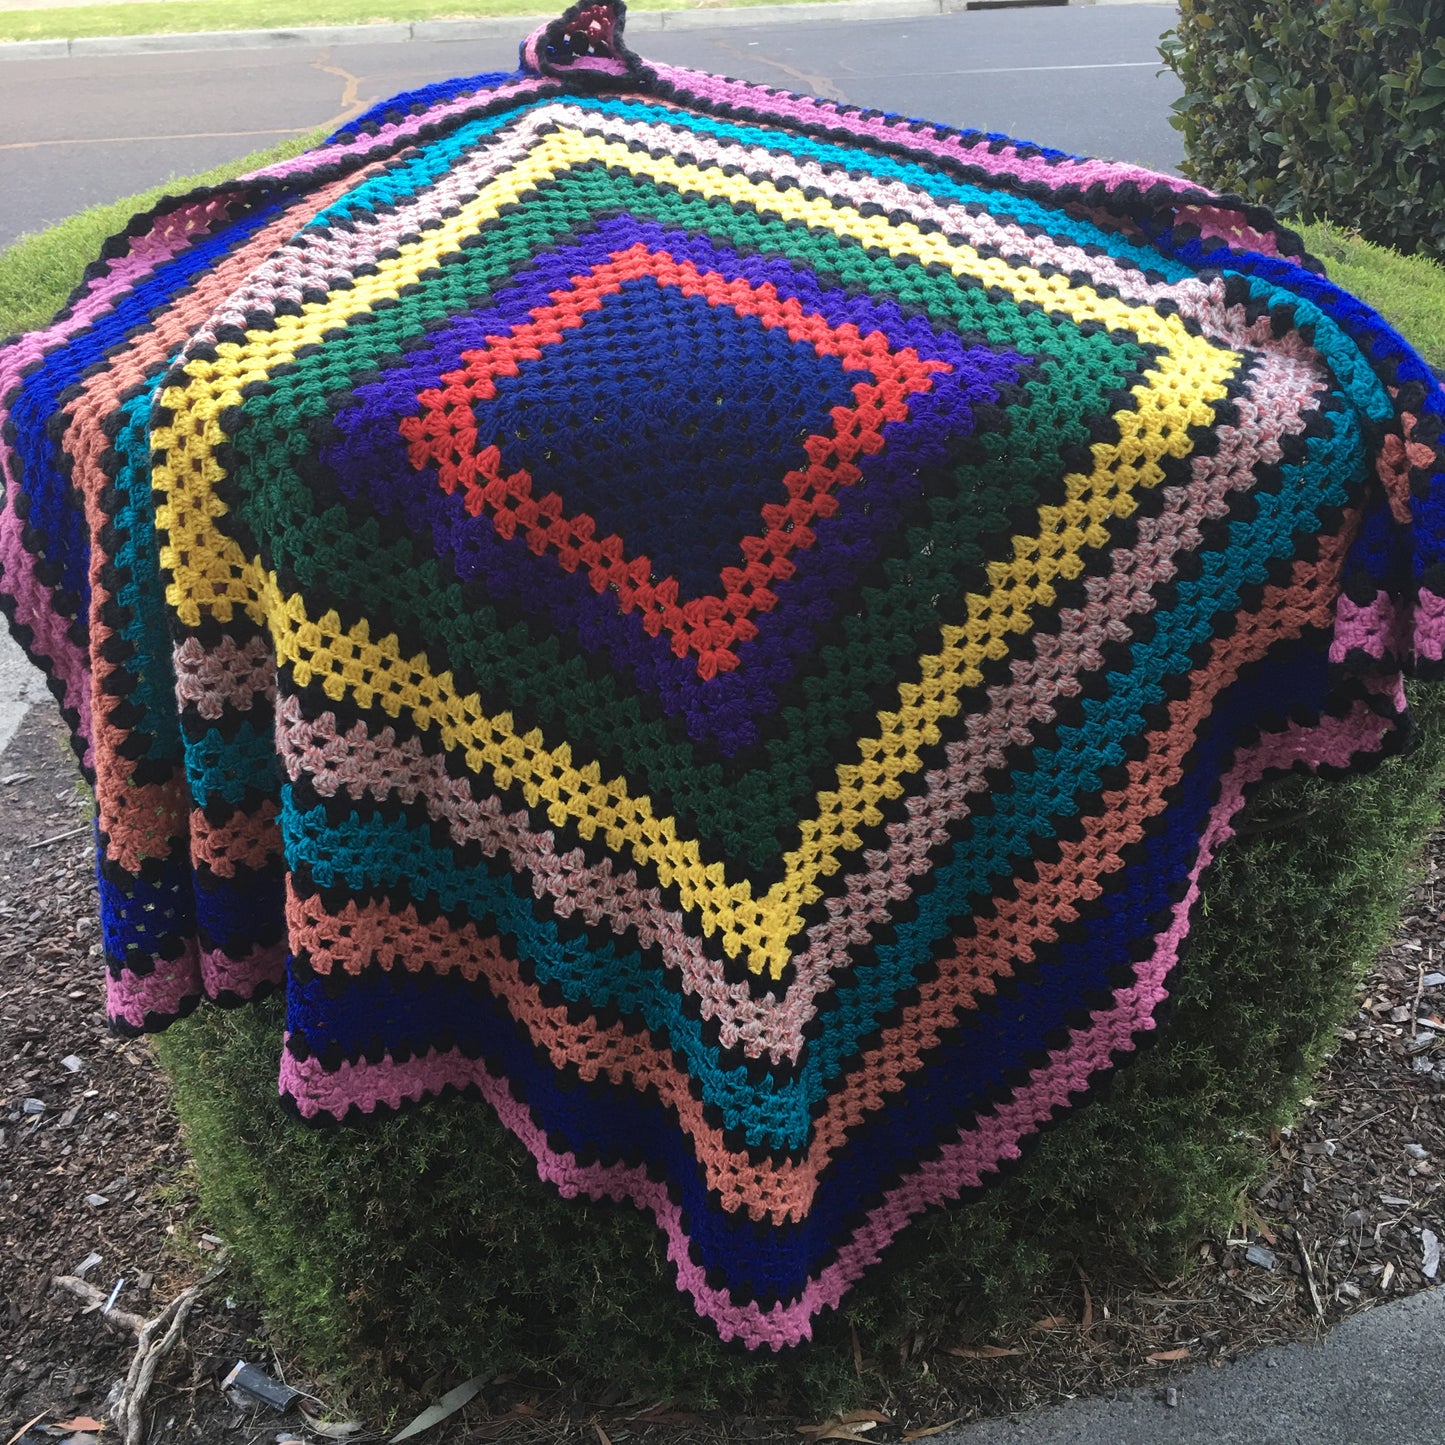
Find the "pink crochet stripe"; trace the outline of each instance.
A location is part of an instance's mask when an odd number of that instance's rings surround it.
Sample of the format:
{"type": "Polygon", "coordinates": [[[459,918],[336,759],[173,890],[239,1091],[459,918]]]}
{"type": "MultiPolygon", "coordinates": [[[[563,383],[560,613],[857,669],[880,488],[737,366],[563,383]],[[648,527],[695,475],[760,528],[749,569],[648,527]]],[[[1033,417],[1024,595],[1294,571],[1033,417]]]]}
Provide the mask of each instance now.
{"type": "Polygon", "coordinates": [[[214,999],[224,994],[243,999],[251,999],[265,984],[278,986],[284,983],[287,954],[285,942],[262,948],[258,947],[240,959],[233,959],[220,949],[202,950],[199,956],[199,974],[206,996],[214,999]]]}
{"type": "Polygon", "coordinates": [[[464,115],[475,108],[480,98],[517,103],[562,90],[556,81],[530,78],[491,89],[483,89],[429,109],[422,114],[380,128],[375,136],[359,135],[351,146],[332,145],[319,148],[248,174],[241,179],[248,181],[259,179],[288,179],[353,156],[363,161],[377,151],[394,149],[397,142],[416,135],[421,130],[464,115]]]}
{"type": "Polygon", "coordinates": [[[504,1124],[532,1153],[541,1176],[567,1198],[579,1194],[630,1202],[651,1212],[668,1239],[668,1257],[678,1269],[678,1286],[693,1297],[698,1313],[712,1320],[723,1338],[778,1350],[811,1337],[813,1317],[835,1307],[898,1233],[924,1210],[957,1197],[1021,1153],[1019,1145],[1077,1093],[1087,1091],[1092,1074],[1112,1068],[1112,1053],[1135,1049],[1134,1034],[1154,1029],[1154,1011],[1166,995],[1165,980],[1174,967],[1198,892],[1198,880],[1220,845],[1232,835],[1232,820],[1244,800],[1244,790],[1267,772],[1297,763],[1344,768],[1360,754],[1378,752],[1394,723],[1359,702],[1344,719],[1326,718],[1312,729],[1296,725],[1266,739],[1239,760],[1226,777],[1204,833],[1186,893],[1151,958],[1137,968],[1135,985],[1116,991],[1114,1008],[1094,1012],[1091,1026],[1074,1034],[1009,1102],[1000,1105],[893,1189],[797,1300],[762,1310],[754,1303],[740,1304],[707,1283],[704,1270],[691,1260],[680,1211],[662,1183],[649,1179],[645,1170],[626,1166],[579,1165],[572,1155],[551,1150],[528,1108],[478,1062],[456,1055],[433,1055],[399,1064],[346,1063],[330,1074],[313,1057],[302,1062],[284,1047],[278,1086],[305,1118],[342,1113],[354,1103],[368,1111],[383,1101],[394,1107],[451,1084],[477,1086],[504,1124]]]}
{"type": "Polygon", "coordinates": [[[1408,647],[1400,608],[1394,599],[1382,592],[1365,605],[1356,604],[1342,591],[1337,602],[1335,626],[1329,653],[1330,663],[1340,664],[1351,651],[1362,651],[1374,659],[1395,659],[1408,655],[1408,647]]]}
{"type": "Polygon", "coordinates": [[[990,174],[1059,189],[1066,185],[1090,186],[1101,183],[1110,192],[1129,182],[1146,189],[1160,185],[1182,196],[1197,198],[1208,194],[1187,181],[1132,165],[1078,158],[1052,161],[1019,156],[1013,145],[1003,147],[998,154],[991,153],[988,141],[953,136],[937,140],[930,127],[923,133],[912,133],[905,124],[843,111],[830,102],[772,91],[765,87],[677,67],[653,65],[656,75],[686,96],[699,98],[705,107],[755,112],[766,119],[777,118],[795,125],[818,125],[848,132],[852,137],[886,142],[934,158],[945,158],[982,169],[990,174]]]}
{"type": "Polygon", "coordinates": [[[119,976],[107,975],[107,1012],[113,1022],[138,1030],[144,1027],[147,1015],[173,1017],[202,995],[199,949],[194,941],[189,941],[181,955],[173,959],[156,958],[151,973],[138,975],[125,968],[119,976]]]}
{"type": "Polygon", "coordinates": [[[1239,212],[1208,205],[1181,207],[1175,214],[1175,224],[1195,224],[1203,237],[1222,240],[1235,249],[1256,251],[1271,256],[1280,255],[1274,233],[1262,232],[1246,223],[1239,212]]]}
{"type": "Polygon", "coordinates": [[[226,220],[226,197],[202,200],[158,218],[150,232],[131,241],[127,254],[110,261],[105,272],[89,281],[86,293],[71,306],[66,314],[46,327],[23,335],[11,346],[0,352],[0,398],[7,394],[20,378],[20,373],[49,350],[93,323],[98,316],[111,308],[117,298],[131,290],[139,280],[188,247],[198,233],[209,229],[217,219],[226,220]]]}
{"type": "Polygon", "coordinates": [[[7,485],[5,502],[0,507],[0,579],[13,600],[15,622],[32,630],[31,653],[49,663],[53,684],[59,683],[61,708],[73,709],[78,716],[77,732],[85,744],[84,762],[87,768],[93,767],[91,698],[88,654],[66,635],[72,623],[52,609],[50,591],[35,575],[36,559],[22,543],[23,524],[13,508],[14,488],[7,485]]]}
{"type": "Polygon", "coordinates": [[[1445,655],[1445,598],[1423,588],[1419,592],[1414,611],[1413,641],[1417,658],[1438,663],[1445,655]]]}
{"type": "Polygon", "coordinates": [[[107,975],[107,1010],[111,1021],[138,1030],[145,1026],[146,1015],[172,1018],[203,997],[215,999],[223,994],[249,1000],[263,985],[284,983],[286,951],[284,944],[256,950],[241,959],[232,959],[220,950],[201,950],[193,939],[176,959],[157,958],[152,972],[143,976],[124,969],[119,977],[107,975]]]}

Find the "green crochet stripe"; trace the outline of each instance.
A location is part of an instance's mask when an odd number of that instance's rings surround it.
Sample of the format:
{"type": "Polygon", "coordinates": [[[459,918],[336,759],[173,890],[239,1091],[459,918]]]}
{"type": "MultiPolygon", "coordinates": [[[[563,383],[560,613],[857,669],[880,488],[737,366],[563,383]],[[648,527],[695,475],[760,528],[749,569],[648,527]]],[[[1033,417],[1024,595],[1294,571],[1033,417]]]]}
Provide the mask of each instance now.
{"type": "Polygon", "coordinates": [[[1305,461],[1281,466],[1279,490],[1257,492],[1254,517],[1230,522],[1217,548],[1198,553],[1199,577],[1177,584],[1177,605],[1158,615],[1150,636],[1129,646],[1128,666],[1108,673],[1108,695],[1083,701],[1081,725],[1060,727],[1057,748],[1040,748],[994,797],[995,811],[977,820],[969,847],[940,863],[933,888],[919,895],[917,914],[898,925],[895,939],[881,946],[872,966],[840,981],[833,1008],[823,1014],[801,1070],[793,1079],[749,1079],[745,1069],[725,1067],[678,999],[632,952],[578,938],[565,944],[551,922],[537,923],[527,898],[486,869],[459,867],[453,850],[433,843],[431,829],[385,811],[350,811],[337,822],[336,809],[299,807],[289,787],[283,793],[282,822],[290,864],[307,869],[316,885],[355,892],[406,886],[414,898],[435,898],[446,911],[463,911],[481,928],[516,935],[518,957],[532,967],[539,982],[557,984],[567,996],[639,1016],[679,1052],[728,1127],[743,1127],[749,1145],[796,1150],[808,1139],[811,1110],[856,1058],[860,1044],[912,985],[935,940],[949,935],[974,898],[1009,876],[1032,839],[1054,837],[1056,821],[1078,811],[1073,799],[1102,787],[1101,771],[1125,762],[1127,742],[1145,726],[1145,711],[1166,701],[1165,680],[1191,674],[1193,650],[1213,637],[1215,618],[1239,605],[1242,588],[1267,582],[1271,563],[1293,557],[1296,536],[1320,530],[1325,507],[1342,507],[1363,476],[1365,453],[1357,415],[1345,408],[1329,413],[1327,432],[1309,439],[1305,461]]]}
{"type": "Polygon", "coordinates": [[[1088,443],[1090,418],[1109,414],[1109,397],[1130,384],[1149,358],[1143,347],[1100,331],[1091,334],[992,300],[986,303],[1002,344],[1058,360],[1046,377],[1025,384],[1028,401],[1008,408],[1010,436],[981,438],[994,455],[985,464],[961,469],[955,495],[930,500],[930,525],[911,529],[885,567],[888,586],[866,589],[857,612],[844,620],[845,642],[822,649],[803,685],[806,706],[780,713],[781,735],[763,746],[764,762],[744,772],[705,761],[663,721],[643,718],[640,706],[609,677],[591,678],[584,660],[554,635],[538,640],[521,627],[506,628],[491,608],[460,587],[426,550],[370,521],[359,526],[341,505],[313,514],[313,491],[297,474],[293,452],[308,420],[327,413],[327,398],[433,323],[479,302],[539,249],[589,226],[605,200],[729,243],[809,261],[883,296],[905,295],[942,325],[967,326],[969,293],[918,268],[906,276],[895,263],[853,248],[816,244],[779,223],[592,170],[548,186],[484,233],[485,245],[466,250],[393,308],[376,314],[276,376],[268,390],[244,403],[248,424],[234,439],[242,519],[255,536],[278,539],[271,558],[309,586],[323,581],[334,596],[396,598],[390,622],[417,635],[441,639],[450,665],[467,669],[479,688],[509,696],[547,727],[602,756],[618,755],[629,776],[668,792],[673,807],[700,836],[757,869],[775,860],[813,777],[871,708],[871,692],[897,674],[898,663],[916,655],[916,634],[937,627],[933,598],[957,589],[960,571],[986,560],[978,538],[1007,528],[1010,509],[1033,506],[1056,467],[1059,448],[1088,443]]]}
{"type": "Polygon", "coordinates": [[[172,761],[180,755],[181,741],[175,703],[175,685],[160,568],[150,476],[151,456],[148,429],[154,394],[163,382],[163,373],[122,408],[123,421],[113,444],[116,459],[113,557],[117,570],[126,570],[130,579],[116,590],[114,599],[123,620],[118,634],[135,649],[127,670],[136,682],[127,700],[144,712],[130,732],[128,744],[136,758],[142,738],[147,745],[143,756],[151,761],[172,761]]]}

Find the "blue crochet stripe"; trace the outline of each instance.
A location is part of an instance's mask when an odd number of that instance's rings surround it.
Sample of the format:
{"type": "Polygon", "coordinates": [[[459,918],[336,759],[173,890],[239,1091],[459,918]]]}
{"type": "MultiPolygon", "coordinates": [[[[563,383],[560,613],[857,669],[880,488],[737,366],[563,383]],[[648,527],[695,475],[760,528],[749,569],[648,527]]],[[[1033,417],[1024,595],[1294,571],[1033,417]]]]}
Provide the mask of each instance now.
{"type": "Polygon", "coordinates": [[[283,795],[282,826],[289,867],[307,867],[319,885],[386,886],[404,878],[415,897],[437,897],[445,909],[464,908],[476,919],[495,915],[500,931],[517,934],[519,950],[543,980],[558,982],[571,997],[642,1013],[655,1033],[664,1031],[702,1084],[704,1099],[718,1106],[729,1128],[742,1127],[752,1145],[795,1149],[806,1136],[811,1107],[824,1096],[863,1038],[909,986],[937,940],[953,931],[952,921],[969,913],[971,898],[990,895],[995,878],[1012,876],[1017,859],[1028,856],[1038,840],[1055,837],[1055,819],[1077,813],[1073,797],[1102,787],[1101,770],[1125,762],[1124,742],[1145,727],[1145,710],[1166,700],[1162,679],[1193,670],[1189,650],[1212,635],[1212,617],[1237,607],[1241,587],[1266,581],[1271,558],[1291,556],[1294,533],[1320,527],[1319,507],[1344,503],[1364,464],[1355,413],[1335,411],[1332,440],[1313,439],[1314,461],[1283,468],[1285,487],[1279,494],[1259,494],[1254,518],[1230,524],[1227,550],[1200,554],[1201,575],[1176,585],[1177,606],[1159,614],[1150,640],[1132,646],[1130,673],[1111,673],[1109,698],[1084,700],[1082,727],[1059,729],[1059,748],[1035,750],[1035,771],[1015,776],[1011,790],[993,794],[993,812],[973,821],[967,850],[936,870],[934,889],[920,897],[915,919],[897,926],[895,942],[878,949],[876,964],[837,993],[837,1007],[823,1015],[823,1035],[811,1043],[797,1079],[756,1084],[740,1069],[721,1071],[696,1022],[684,1017],[678,999],[646,971],[636,954],[620,955],[609,947],[593,960],[580,942],[569,951],[592,966],[573,980],[549,961],[568,952],[553,931],[533,920],[529,903],[517,900],[509,882],[457,869],[449,850],[433,847],[426,831],[376,817],[329,824],[323,808],[301,813],[287,789],[283,795]],[[1334,452],[1333,465],[1317,456],[1334,452]]]}
{"type": "Polygon", "coordinates": [[[126,960],[132,949],[151,959],[174,947],[175,939],[189,937],[194,931],[196,913],[194,901],[193,876],[187,859],[171,858],[155,865],[158,878],[133,877],[122,889],[97,868],[102,938],[107,958],[114,961],[126,960]]]}
{"type": "Polygon", "coordinates": [[[399,111],[404,114],[415,104],[429,109],[470,93],[498,88],[507,84],[536,78],[515,72],[487,72],[475,76],[454,78],[390,96],[333,131],[323,144],[330,145],[342,137],[358,135],[364,126],[389,124],[387,117],[399,111]]]}
{"type": "Polygon", "coordinates": [[[203,808],[217,802],[240,805],[250,792],[274,798],[281,779],[270,715],[263,720],[247,716],[225,734],[214,728],[184,742],[185,767],[191,795],[196,805],[203,808]]]}
{"type": "Polygon", "coordinates": [[[409,1037],[452,1037],[518,1085],[542,1127],[579,1152],[606,1137],[617,1157],[664,1167],[690,1217],[690,1237],[707,1267],[724,1270],[732,1287],[793,1298],[856,1222],[856,1208],[926,1154],[959,1119],[988,1104],[996,1081],[1042,1050],[1130,961],[1133,941],[1157,933],[1157,914],[1173,905],[1195,859],[1197,842],[1216,796],[1216,783],[1241,730],[1264,713],[1322,709],[1333,680],[1322,650],[1299,649],[1273,657],[1248,681],[1226,691],[1170,811],[1168,828],[1141,845],[1105,911],[1067,942],[1036,984],[1025,984],[987,1013],[987,1029],[965,1028],[955,1041],[930,1054],[927,1089],[906,1089],[850,1136],[846,1148],[830,1164],[806,1222],[757,1232],[747,1220],[725,1212],[705,1190],[693,1149],[671,1112],[625,1088],[563,1089],[501,1005],[450,982],[398,995],[387,980],[351,980],[342,999],[327,998],[322,981],[290,981],[287,1025],[318,1049],[333,1041],[349,1053],[389,1045],[376,1021],[405,1012],[409,1037]],[[314,1020],[324,1015],[331,1027],[313,1036],[314,1020]]]}
{"type": "Polygon", "coordinates": [[[47,423],[61,408],[59,397],[136,328],[147,325],[153,314],[239,245],[282,213],[282,206],[271,203],[230,224],[166,262],[124,294],[86,330],[47,353],[37,368],[25,377],[9,413],[15,432],[14,448],[24,467],[24,489],[30,502],[29,525],[45,539],[46,557],[61,567],[60,587],[80,600],[79,617],[88,617],[90,590],[88,568],[90,542],[84,511],[73,505],[70,481],[59,468],[59,442],[52,439],[47,423]]]}
{"type": "Polygon", "coordinates": [[[135,951],[149,959],[174,953],[177,940],[199,934],[207,946],[220,946],[233,939],[246,950],[256,938],[279,933],[284,907],[284,884],[279,874],[246,874],[241,880],[220,878],[204,881],[195,875],[184,856],[158,863],[155,878],[134,877],[123,890],[98,870],[102,935],[106,957],[119,963],[135,951]]]}

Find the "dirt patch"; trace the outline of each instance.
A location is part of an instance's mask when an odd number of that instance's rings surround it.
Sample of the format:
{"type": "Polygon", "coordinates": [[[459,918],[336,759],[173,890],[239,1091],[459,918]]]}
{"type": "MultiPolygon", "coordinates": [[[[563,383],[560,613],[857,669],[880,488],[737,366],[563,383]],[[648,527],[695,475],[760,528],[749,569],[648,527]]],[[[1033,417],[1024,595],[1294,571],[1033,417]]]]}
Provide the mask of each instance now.
{"type": "MultiPolygon", "coordinates": [[[[1131,1273],[1062,1278],[1036,1296],[1027,1325],[1004,1337],[978,1339],[964,1331],[858,1347],[856,1361],[871,1408],[835,1427],[832,1437],[878,1440],[1166,1378],[1194,1364],[1216,1364],[1266,1344],[1314,1338],[1349,1314],[1430,1286],[1431,1240],[1445,1235],[1445,838],[1441,834],[1393,943],[1378,960],[1301,1124],[1259,1144],[1269,1170],[1228,1237],[1201,1243],[1197,1267],[1171,1282],[1131,1273]]],[[[33,709],[0,761],[0,1422],[4,1437],[37,1414],[53,1422],[106,1414],[108,1398],[130,1362],[134,1338],[50,1282],[98,1254],[84,1278],[106,1295],[123,1279],[115,1307],[146,1318],[204,1274],[217,1255],[188,1187],[187,1164],[167,1089],[146,1045],[111,1038],[100,1006],[93,850],[75,770],[50,708],[33,709]]],[[[807,1439],[785,1400],[759,1418],[677,1411],[668,1401],[580,1401],[559,1381],[492,1381],[469,1405],[421,1438],[436,1445],[487,1441],[655,1445],[807,1439]]],[[[227,1300],[225,1275],[203,1297],[150,1393],[151,1442],[317,1440],[295,1414],[239,1411],[221,1390],[223,1376],[243,1357],[282,1377],[289,1373],[252,1308],[227,1300]]]]}

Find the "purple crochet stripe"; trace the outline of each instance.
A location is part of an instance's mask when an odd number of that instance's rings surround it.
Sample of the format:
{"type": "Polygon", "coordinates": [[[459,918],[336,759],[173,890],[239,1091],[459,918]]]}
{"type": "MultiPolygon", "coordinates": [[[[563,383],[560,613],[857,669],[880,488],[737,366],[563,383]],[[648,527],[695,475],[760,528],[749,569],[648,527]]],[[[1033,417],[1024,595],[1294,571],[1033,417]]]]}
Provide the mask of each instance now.
{"type": "Polygon", "coordinates": [[[935,333],[922,318],[904,318],[897,305],[825,290],[783,260],[736,256],[699,237],[621,218],[609,221],[575,247],[541,255],[517,283],[495,298],[495,309],[460,318],[426,350],[409,354],[381,380],[356,388],[357,406],[340,412],[336,421],[348,440],[322,448],[322,458],[353,497],[363,478],[374,504],[385,513],[403,509],[412,528],[428,527],[465,582],[481,577],[494,598],[518,597],[547,608],[556,627],[573,632],[588,650],[607,650],[616,666],[629,669],[639,686],[654,692],[668,715],[683,716],[693,740],[713,739],[725,757],[757,742],[757,718],[778,706],[775,690],[816,647],[818,630],[834,616],[834,597],[879,555],[880,542],[898,530],[903,504],[917,493],[917,469],[947,462],[946,438],[965,434],[959,418],[1026,374],[1030,358],[960,345],[956,338],[935,333]],[[887,424],[884,452],[860,459],[861,482],[838,490],[839,511],[820,525],[815,546],[795,554],[795,577],[775,584],[779,605],[755,618],[759,635],[740,649],[742,667],[703,683],[691,658],[676,658],[665,638],[649,638],[636,617],[620,613],[612,594],[597,594],[585,577],[552,565],[544,588],[537,585],[538,562],[520,536],[504,542],[487,522],[467,515],[460,496],[447,497],[429,470],[430,487],[418,487],[402,440],[389,421],[379,434],[370,430],[370,416],[394,417],[414,408],[416,393],[459,364],[461,351],[482,346],[486,335],[523,320],[554,291],[569,288],[569,279],[639,241],[727,278],[774,286],[837,325],[851,321],[862,331],[882,330],[892,343],[950,363],[952,372],[935,374],[930,391],[912,397],[908,421],[887,424]]]}
{"type": "Polygon", "coordinates": [[[358,135],[349,146],[336,142],[248,174],[244,179],[290,179],[311,169],[332,163],[341,155],[362,164],[376,152],[384,154],[396,149],[399,142],[412,140],[423,131],[449,122],[462,123],[481,107],[493,108],[520,105],[564,93],[566,87],[554,80],[529,77],[523,80],[491,89],[483,89],[427,110],[423,114],[380,127],[374,136],[358,135]]]}

